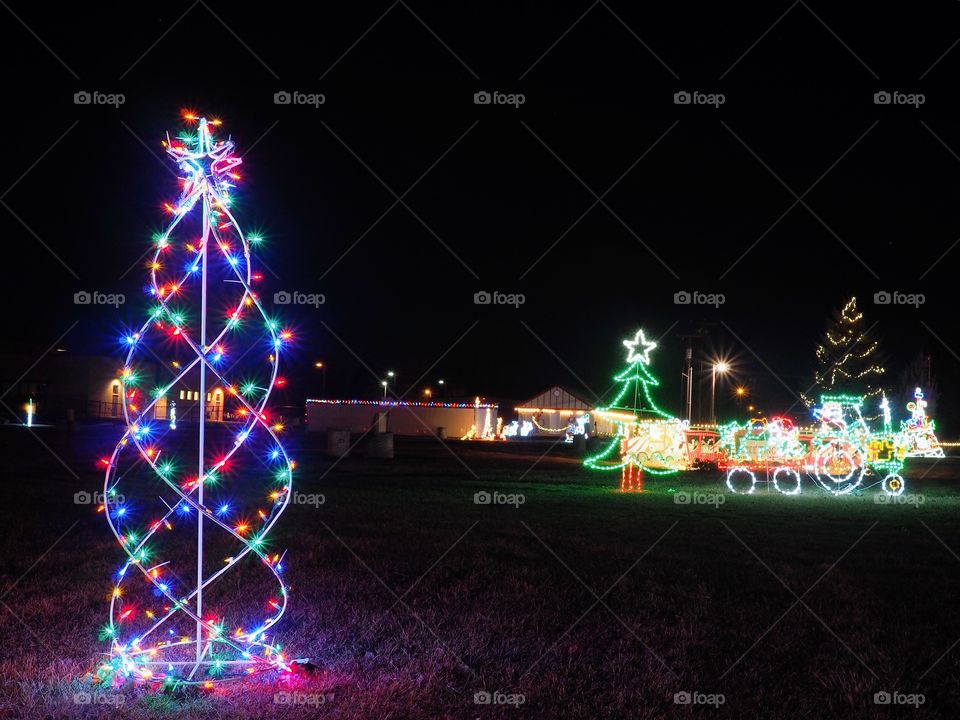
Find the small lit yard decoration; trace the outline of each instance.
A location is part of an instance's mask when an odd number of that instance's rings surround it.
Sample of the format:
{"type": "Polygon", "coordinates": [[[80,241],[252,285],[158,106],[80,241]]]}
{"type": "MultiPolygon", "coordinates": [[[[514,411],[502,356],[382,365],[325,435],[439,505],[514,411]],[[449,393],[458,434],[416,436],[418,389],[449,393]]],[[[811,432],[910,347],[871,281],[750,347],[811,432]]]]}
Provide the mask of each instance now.
{"type": "Polygon", "coordinates": [[[108,619],[100,635],[109,646],[94,675],[103,684],[119,684],[131,679],[169,685],[234,679],[265,670],[290,670],[290,663],[271,634],[287,607],[288,591],[282,576],[284,554],[268,550],[268,535],[290,501],[293,465],[278,437],[283,425],[272,419],[266,406],[278,377],[279,357],[293,336],[267,315],[252,285],[258,277],[251,267],[251,246],[259,240],[244,233],[233,213],[231,191],[241,162],[230,139],[215,139],[214,128],[221,123],[186,114],[194,129],[163,144],[180,171],[181,192],[177,201],[165,205],[171,219],[156,241],[150,262],[149,292],[154,301],[144,324],[124,337],[127,350],[120,377],[126,430],[105,464],[103,514],[127,558],[115,574],[108,619]],[[228,616],[206,599],[214,585],[246,559],[275,583],[272,597],[263,605],[228,616]],[[167,374],[157,387],[148,388],[142,367],[174,352],[184,360],[162,364],[167,374]],[[235,507],[223,490],[236,491],[255,487],[261,504],[248,509],[235,507]],[[133,467],[144,471],[147,481],[138,480],[133,498],[118,491],[133,467]],[[173,394],[185,386],[188,399],[198,400],[197,417],[190,421],[182,389],[179,418],[173,394]],[[235,377],[232,372],[244,355],[260,364],[254,375],[235,377]],[[192,459],[178,457],[174,442],[178,434],[190,433],[192,459]],[[182,549],[195,547],[197,560],[190,573],[178,572],[182,549]],[[227,549],[225,557],[203,558],[212,539],[227,549]],[[208,404],[209,394],[221,392],[226,402],[215,409],[208,404]],[[212,429],[215,412],[230,415],[215,434],[212,429]],[[234,466],[246,460],[255,470],[240,477],[234,466]],[[147,596],[140,604],[132,598],[138,594],[147,596]]]}
{"type": "Polygon", "coordinates": [[[924,394],[921,388],[917,387],[914,392],[914,401],[907,404],[907,410],[911,412],[911,418],[901,422],[901,429],[896,438],[899,453],[903,457],[927,457],[940,458],[944,457],[944,452],[935,433],[935,422],[926,415],[927,402],[924,398],[924,394]]]}

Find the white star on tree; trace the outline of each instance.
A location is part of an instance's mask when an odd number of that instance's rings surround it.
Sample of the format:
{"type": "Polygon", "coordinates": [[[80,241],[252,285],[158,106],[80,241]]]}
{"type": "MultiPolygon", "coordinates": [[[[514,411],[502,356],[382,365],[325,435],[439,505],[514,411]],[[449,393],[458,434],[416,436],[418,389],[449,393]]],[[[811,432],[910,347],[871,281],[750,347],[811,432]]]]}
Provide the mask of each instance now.
{"type": "Polygon", "coordinates": [[[649,353],[657,347],[655,342],[647,340],[642,329],[636,332],[633,340],[624,340],[623,343],[628,349],[627,362],[632,363],[639,361],[646,365],[650,364],[649,353]],[[642,349],[637,353],[638,345],[642,349]]]}

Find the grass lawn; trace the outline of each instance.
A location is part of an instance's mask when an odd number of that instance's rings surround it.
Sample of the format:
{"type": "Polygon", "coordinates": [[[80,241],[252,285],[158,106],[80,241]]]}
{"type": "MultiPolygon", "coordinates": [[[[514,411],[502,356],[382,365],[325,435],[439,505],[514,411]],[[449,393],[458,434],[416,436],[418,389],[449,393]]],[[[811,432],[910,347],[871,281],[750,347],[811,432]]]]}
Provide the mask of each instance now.
{"type": "MultiPolygon", "coordinates": [[[[107,618],[110,577],[122,557],[101,516],[72,499],[78,490],[95,490],[102,481],[93,461],[118,429],[100,426],[71,433],[0,428],[5,500],[0,509],[3,566],[0,614],[0,715],[18,718],[489,718],[654,718],[702,715],[719,718],[957,717],[960,709],[960,461],[907,463],[907,493],[923,503],[877,504],[877,487],[856,497],[830,498],[806,480],[803,494],[792,498],[761,490],[750,496],[728,494],[719,474],[697,473],[647,480],[644,494],[616,493],[617,476],[587,472],[564,447],[535,462],[546,447],[492,448],[478,444],[399,441],[395,460],[346,459],[333,467],[308,437],[295,439],[296,491],[325,495],[322,505],[291,505],[271,537],[279,548],[287,547],[291,606],[277,633],[293,657],[308,657],[316,669],[283,685],[263,676],[207,691],[163,694],[136,688],[98,694],[80,681],[104,647],[96,633],[107,618]],[[876,705],[875,692],[923,694],[920,708],[876,705]],[[474,494],[485,491],[524,496],[520,505],[474,503],[474,494]],[[677,503],[678,491],[687,493],[720,494],[721,504],[677,503]],[[675,704],[675,694],[687,692],[695,703],[675,704]],[[476,693],[490,693],[490,704],[475,703],[476,693]]],[[[225,591],[243,601],[243,586],[227,581],[225,591]]]]}

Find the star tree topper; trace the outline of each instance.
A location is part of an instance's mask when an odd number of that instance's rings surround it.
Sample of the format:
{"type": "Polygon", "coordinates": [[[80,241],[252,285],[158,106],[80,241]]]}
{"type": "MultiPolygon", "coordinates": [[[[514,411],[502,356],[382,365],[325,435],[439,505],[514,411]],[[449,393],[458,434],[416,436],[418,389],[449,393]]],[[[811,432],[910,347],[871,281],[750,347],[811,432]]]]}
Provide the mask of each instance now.
{"type": "Polygon", "coordinates": [[[646,365],[650,365],[649,353],[657,346],[655,342],[647,340],[642,329],[637,331],[633,340],[624,340],[623,343],[628,349],[627,362],[632,364],[639,361],[646,365]],[[638,346],[641,348],[638,353],[638,346]]]}

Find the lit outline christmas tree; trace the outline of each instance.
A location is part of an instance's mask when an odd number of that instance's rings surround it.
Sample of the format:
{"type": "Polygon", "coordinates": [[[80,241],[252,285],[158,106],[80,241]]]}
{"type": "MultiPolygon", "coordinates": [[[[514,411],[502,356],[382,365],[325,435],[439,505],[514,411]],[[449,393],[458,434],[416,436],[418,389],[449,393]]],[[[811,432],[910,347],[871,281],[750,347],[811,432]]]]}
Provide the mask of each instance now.
{"type": "Polygon", "coordinates": [[[126,431],[109,458],[105,458],[103,514],[128,558],[119,570],[110,605],[110,618],[100,635],[111,644],[107,660],[99,663],[94,676],[99,682],[118,684],[129,678],[170,685],[234,679],[264,670],[292,668],[278,645],[267,636],[286,610],[289,594],[281,575],[283,555],[265,553],[266,538],[291,500],[293,465],[277,436],[283,425],[271,425],[265,408],[278,377],[279,355],[293,335],[268,316],[252,287],[250,244],[259,238],[247,238],[230,209],[232,180],[240,180],[235,168],[241,163],[231,140],[215,140],[211,127],[221,124],[188,114],[184,118],[198,124],[195,131],[163,144],[183,174],[181,195],[175,205],[164,205],[174,218],[156,240],[157,246],[150,263],[150,292],[157,303],[142,326],[123,340],[129,346],[120,378],[126,431]],[[223,507],[213,508],[204,503],[204,485],[216,483],[218,474],[254,433],[270,448],[265,461],[273,474],[270,512],[260,511],[261,526],[254,530],[250,523],[229,525],[223,507]],[[279,583],[278,599],[270,601],[271,612],[261,623],[228,634],[218,618],[204,618],[203,591],[252,552],[279,583]],[[178,473],[176,462],[158,460],[163,452],[150,416],[161,399],[193,370],[200,374],[197,475],[178,473]],[[124,449],[132,445],[162,485],[177,496],[172,504],[161,498],[166,513],[141,531],[125,526],[126,507],[117,494],[119,460],[124,449]],[[246,312],[257,313],[264,322],[269,379],[265,388],[247,380],[238,387],[220,369],[228,334],[240,327],[246,312]],[[197,512],[197,586],[176,595],[164,573],[166,562],[153,556],[149,542],[161,531],[170,530],[184,508],[189,516],[197,512]],[[152,331],[181,339],[193,354],[168,385],[153,389],[152,398],[141,400],[140,379],[132,364],[152,331]],[[232,448],[212,462],[204,447],[207,412],[207,374],[221,383],[238,406],[237,414],[243,419],[232,448]],[[134,608],[125,608],[123,584],[131,568],[138,570],[168,604],[166,611],[148,616],[152,621],[146,630],[123,638],[123,625],[134,608]],[[208,330],[208,271],[213,258],[211,241],[225,263],[223,270],[242,291],[215,335],[208,330]],[[170,234],[200,205],[202,236],[182,245],[188,256],[185,271],[175,280],[159,277],[174,246],[170,234]],[[226,532],[240,548],[216,571],[203,576],[204,525],[226,532]],[[185,288],[200,295],[199,336],[174,301],[185,288]],[[160,629],[182,614],[190,619],[196,635],[160,639],[160,629]],[[201,666],[207,670],[207,677],[196,676],[201,666]],[[192,646],[191,659],[180,659],[192,646]]]}
{"type": "Polygon", "coordinates": [[[594,410],[598,416],[613,421],[617,428],[617,435],[597,454],[585,458],[584,465],[590,469],[608,471],[623,469],[622,490],[640,489],[640,472],[647,472],[653,475],[668,475],[678,471],[686,465],[680,458],[655,454],[658,465],[650,465],[641,461],[629,447],[638,440],[648,440],[651,432],[655,431],[669,440],[678,432],[682,433],[683,423],[658,407],[650,395],[650,388],[659,386],[659,381],[649,370],[650,354],[656,347],[656,342],[647,340],[642,329],[637,331],[633,339],[624,340],[623,344],[627,349],[627,367],[615,376],[614,380],[622,384],[620,390],[610,403],[594,410]],[[632,389],[633,393],[632,404],[624,403],[632,389]],[[643,414],[654,416],[652,420],[643,420],[643,414]],[[619,460],[612,457],[619,451],[619,460]]]}

